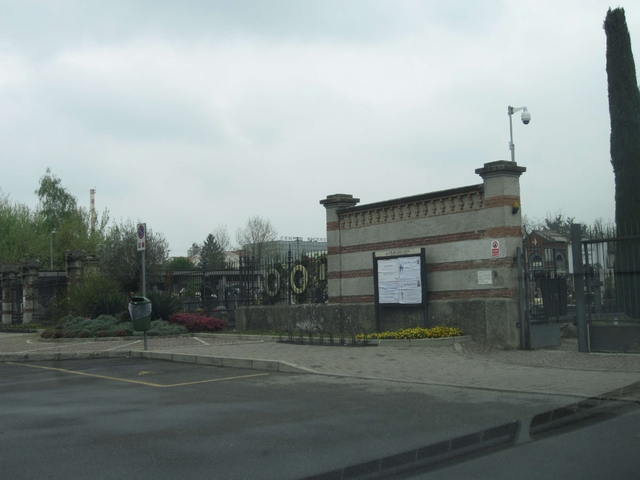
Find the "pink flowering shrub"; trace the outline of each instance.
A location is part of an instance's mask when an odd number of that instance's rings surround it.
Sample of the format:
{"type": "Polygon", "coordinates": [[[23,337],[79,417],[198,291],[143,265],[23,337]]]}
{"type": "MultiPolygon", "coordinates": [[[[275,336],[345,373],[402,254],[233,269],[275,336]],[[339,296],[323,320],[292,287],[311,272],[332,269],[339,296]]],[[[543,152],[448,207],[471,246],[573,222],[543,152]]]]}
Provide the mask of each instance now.
{"type": "Polygon", "coordinates": [[[207,317],[200,314],[186,313],[178,313],[169,317],[169,322],[178,324],[183,326],[190,332],[211,332],[223,330],[227,323],[226,321],[211,317],[207,317]]]}

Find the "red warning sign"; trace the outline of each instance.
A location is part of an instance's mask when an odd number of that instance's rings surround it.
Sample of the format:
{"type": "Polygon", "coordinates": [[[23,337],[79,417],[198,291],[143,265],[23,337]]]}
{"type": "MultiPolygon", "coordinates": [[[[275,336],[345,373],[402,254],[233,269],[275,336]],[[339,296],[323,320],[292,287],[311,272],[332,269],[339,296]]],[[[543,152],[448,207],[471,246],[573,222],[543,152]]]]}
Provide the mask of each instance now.
{"type": "Polygon", "coordinates": [[[491,256],[494,257],[499,257],[500,255],[500,248],[499,241],[497,240],[492,240],[491,245],[491,256]]]}

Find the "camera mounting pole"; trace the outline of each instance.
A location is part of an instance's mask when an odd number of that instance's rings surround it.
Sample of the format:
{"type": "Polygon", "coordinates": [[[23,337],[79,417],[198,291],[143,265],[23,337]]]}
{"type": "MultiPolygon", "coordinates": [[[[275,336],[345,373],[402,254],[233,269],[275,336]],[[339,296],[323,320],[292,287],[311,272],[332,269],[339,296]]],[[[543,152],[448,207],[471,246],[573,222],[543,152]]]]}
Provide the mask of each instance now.
{"type": "Polygon", "coordinates": [[[512,116],[514,113],[522,110],[523,112],[521,116],[522,122],[526,125],[530,122],[531,116],[526,107],[516,107],[508,106],[508,111],[510,127],[510,141],[509,146],[511,154],[511,161],[515,163],[515,146],[513,142],[512,116]]]}

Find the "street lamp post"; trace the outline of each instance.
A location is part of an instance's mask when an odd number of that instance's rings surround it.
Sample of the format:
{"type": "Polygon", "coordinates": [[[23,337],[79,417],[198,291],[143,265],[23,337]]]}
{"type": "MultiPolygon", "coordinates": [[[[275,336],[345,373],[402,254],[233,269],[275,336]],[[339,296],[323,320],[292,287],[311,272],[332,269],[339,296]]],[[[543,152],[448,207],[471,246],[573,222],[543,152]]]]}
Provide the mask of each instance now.
{"type": "Polygon", "coordinates": [[[512,117],[513,113],[517,112],[522,110],[521,120],[525,125],[529,124],[531,119],[531,115],[528,111],[526,106],[524,107],[516,107],[508,106],[508,111],[510,127],[510,141],[509,146],[511,154],[511,161],[515,163],[515,146],[513,142],[513,138],[512,117]]]}
{"type": "Polygon", "coordinates": [[[56,234],[56,229],[52,230],[50,238],[50,270],[53,271],[53,235],[56,234]]]}

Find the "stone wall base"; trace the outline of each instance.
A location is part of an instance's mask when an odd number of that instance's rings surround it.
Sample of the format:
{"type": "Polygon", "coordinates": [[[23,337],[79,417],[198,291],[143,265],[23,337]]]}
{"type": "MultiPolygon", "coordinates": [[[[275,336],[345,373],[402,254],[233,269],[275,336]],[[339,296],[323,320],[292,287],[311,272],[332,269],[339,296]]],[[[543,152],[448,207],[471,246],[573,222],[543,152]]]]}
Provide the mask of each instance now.
{"type": "MultiPolygon", "coordinates": [[[[238,307],[236,314],[236,328],[240,331],[266,331],[285,332],[292,328],[310,329],[321,325],[324,331],[338,334],[342,331],[360,333],[363,327],[368,334],[376,331],[374,304],[313,304],[311,305],[238,307]]],[[[470,335],[474,341],[505,349],[519,349],[519,331],[516,325],[518,317],[518,300],[508,299],[485,299],[457,300],[439,300],[429,302],[429,326],[450,326],[462,329],[465,335],[470,335]]],[[[412,327],[423,326],[423,316],[421,308],[405,307],[387,307],[382,309],[380,317],[381,331],[390,331],[412,327]]]]}

